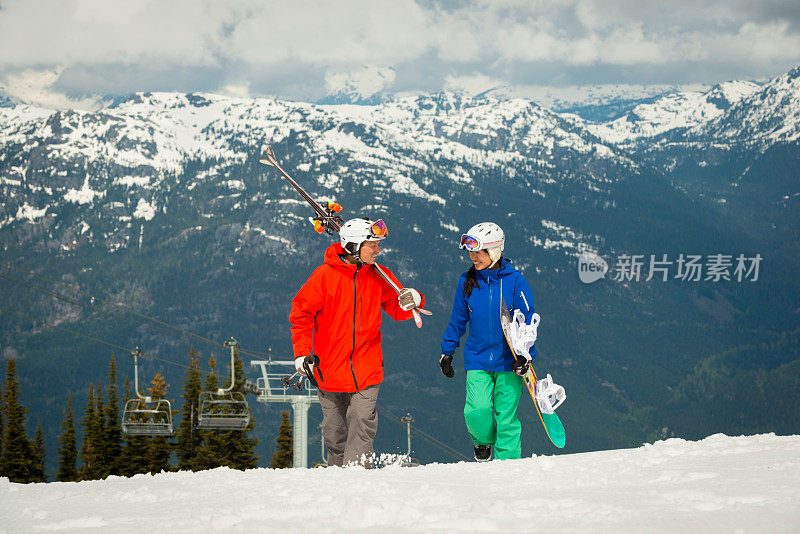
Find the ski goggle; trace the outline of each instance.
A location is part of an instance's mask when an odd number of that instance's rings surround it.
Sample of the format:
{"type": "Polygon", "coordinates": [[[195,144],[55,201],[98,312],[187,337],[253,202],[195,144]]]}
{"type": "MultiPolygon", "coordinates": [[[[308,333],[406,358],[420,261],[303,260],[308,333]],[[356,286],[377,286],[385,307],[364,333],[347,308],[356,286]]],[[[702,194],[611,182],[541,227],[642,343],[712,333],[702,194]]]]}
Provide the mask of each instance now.
{"type": "Polygon", "coordinates": [[[379,238],[388,236],[388,229],[385,223],[382,219],[379,219],[370,226],[369,231],[371,237],[379,238]]]}
{"type": "Polygon", "coordinates": [[[466,234],[462,234],[459,247],[461,249],[465,249],[471,252],[476,251],[483,249],[493,248],[502,244],[502,240],[494,242],[487,243],[483,243],[480,239],[470,235],[466,234]]]}

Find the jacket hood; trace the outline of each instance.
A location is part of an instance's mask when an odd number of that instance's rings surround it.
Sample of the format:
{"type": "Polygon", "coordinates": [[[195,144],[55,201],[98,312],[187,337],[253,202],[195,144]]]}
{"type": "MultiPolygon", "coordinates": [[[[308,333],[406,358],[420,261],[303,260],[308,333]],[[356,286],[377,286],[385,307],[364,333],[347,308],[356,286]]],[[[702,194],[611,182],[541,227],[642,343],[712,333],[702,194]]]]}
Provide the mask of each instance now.
{"type": "MultiPolygon", "coordinates": [[[[343,246],[339,243],[333,243],[326,250],[324,256],[324,263],[338,270],[346,271],[352,273],[356,271],[357,267],[356,265],[347,263],[342,260],[341,255],[346,255],[347,253],[343,248],[343,246]]],[[[364,269],[370,265],[365,265],[360,269],[364,269]]]]}

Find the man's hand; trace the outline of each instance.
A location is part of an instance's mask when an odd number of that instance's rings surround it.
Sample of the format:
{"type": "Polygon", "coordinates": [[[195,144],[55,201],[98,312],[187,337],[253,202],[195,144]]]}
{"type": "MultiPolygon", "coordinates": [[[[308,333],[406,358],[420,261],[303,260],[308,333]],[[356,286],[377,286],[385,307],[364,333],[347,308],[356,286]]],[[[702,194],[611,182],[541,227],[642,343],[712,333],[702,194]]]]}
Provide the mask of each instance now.
{"type": "Polygon", "coordinates": [[[446,355],[442,354],[439,362],[442,372],[446,377],[450,378],[454,378],[454,370],[452,366],[452,362],[453,356],[451,355],[446,355]]]}
{"type": "MultiPolygon", "coordinates": [[[[294,361],[297,372],[301,375],[307,377],[316,387],[316,381],[314,376],[315,366],[319,365],[320,359],[316,354],[303,357],[297,357],[294,361]]],[[[317,369],[317,372],[324,381],[321,370],[317,369]]]]}
{"type": "Polygon", "coordinates": [[[398,295],[398,301],[401,308],[405,311],[409,311],[420,306],[422,298],[419,292],[412,288],[403,288],[398,295]]]}
{"type": "MultiPolygon", "coordinates": [[[[294,362],[297,373],[303,376],[308,376],[306,373],[306,366],[304,365],[306,357],[302,357],[295,358],[294,362]]],[[[309,369],[313,375],[313,362],[309,369]]]]}

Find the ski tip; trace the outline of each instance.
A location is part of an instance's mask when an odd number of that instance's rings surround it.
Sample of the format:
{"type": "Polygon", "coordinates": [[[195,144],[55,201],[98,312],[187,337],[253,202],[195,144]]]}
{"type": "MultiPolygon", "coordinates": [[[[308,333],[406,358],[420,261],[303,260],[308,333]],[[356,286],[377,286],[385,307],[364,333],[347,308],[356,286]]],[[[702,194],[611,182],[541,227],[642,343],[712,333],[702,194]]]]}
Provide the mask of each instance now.
{"type": "Polygon", "coordinates": [[[268,146],[264,149],[262,157],[259,158],[259,162],[263,164],[267,164],[272,165],[275,159],[275,155],[273,150],[271,146],[268,146]]]}

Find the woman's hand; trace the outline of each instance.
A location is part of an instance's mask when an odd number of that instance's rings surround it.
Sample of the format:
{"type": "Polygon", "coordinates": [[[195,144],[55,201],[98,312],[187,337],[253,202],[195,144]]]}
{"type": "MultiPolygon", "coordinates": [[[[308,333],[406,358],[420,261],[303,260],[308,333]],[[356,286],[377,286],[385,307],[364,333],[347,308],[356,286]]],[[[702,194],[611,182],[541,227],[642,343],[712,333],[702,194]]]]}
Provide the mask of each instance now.
{"type": "Polygon", "coordinates": [[[446,355],[442,354],[439,362],[442,372],[446,377],[450,378],[454,378],[454,370],[452,366],[452,362],[453,356],[451,355],[446,355]]]}
{"type": "Polygon", "coordinates": [[[530,366],[530,360],[523,357],[515,357],[512,367],[513,372],[520,376],[524,376],[527,372],[530,366]]]}

